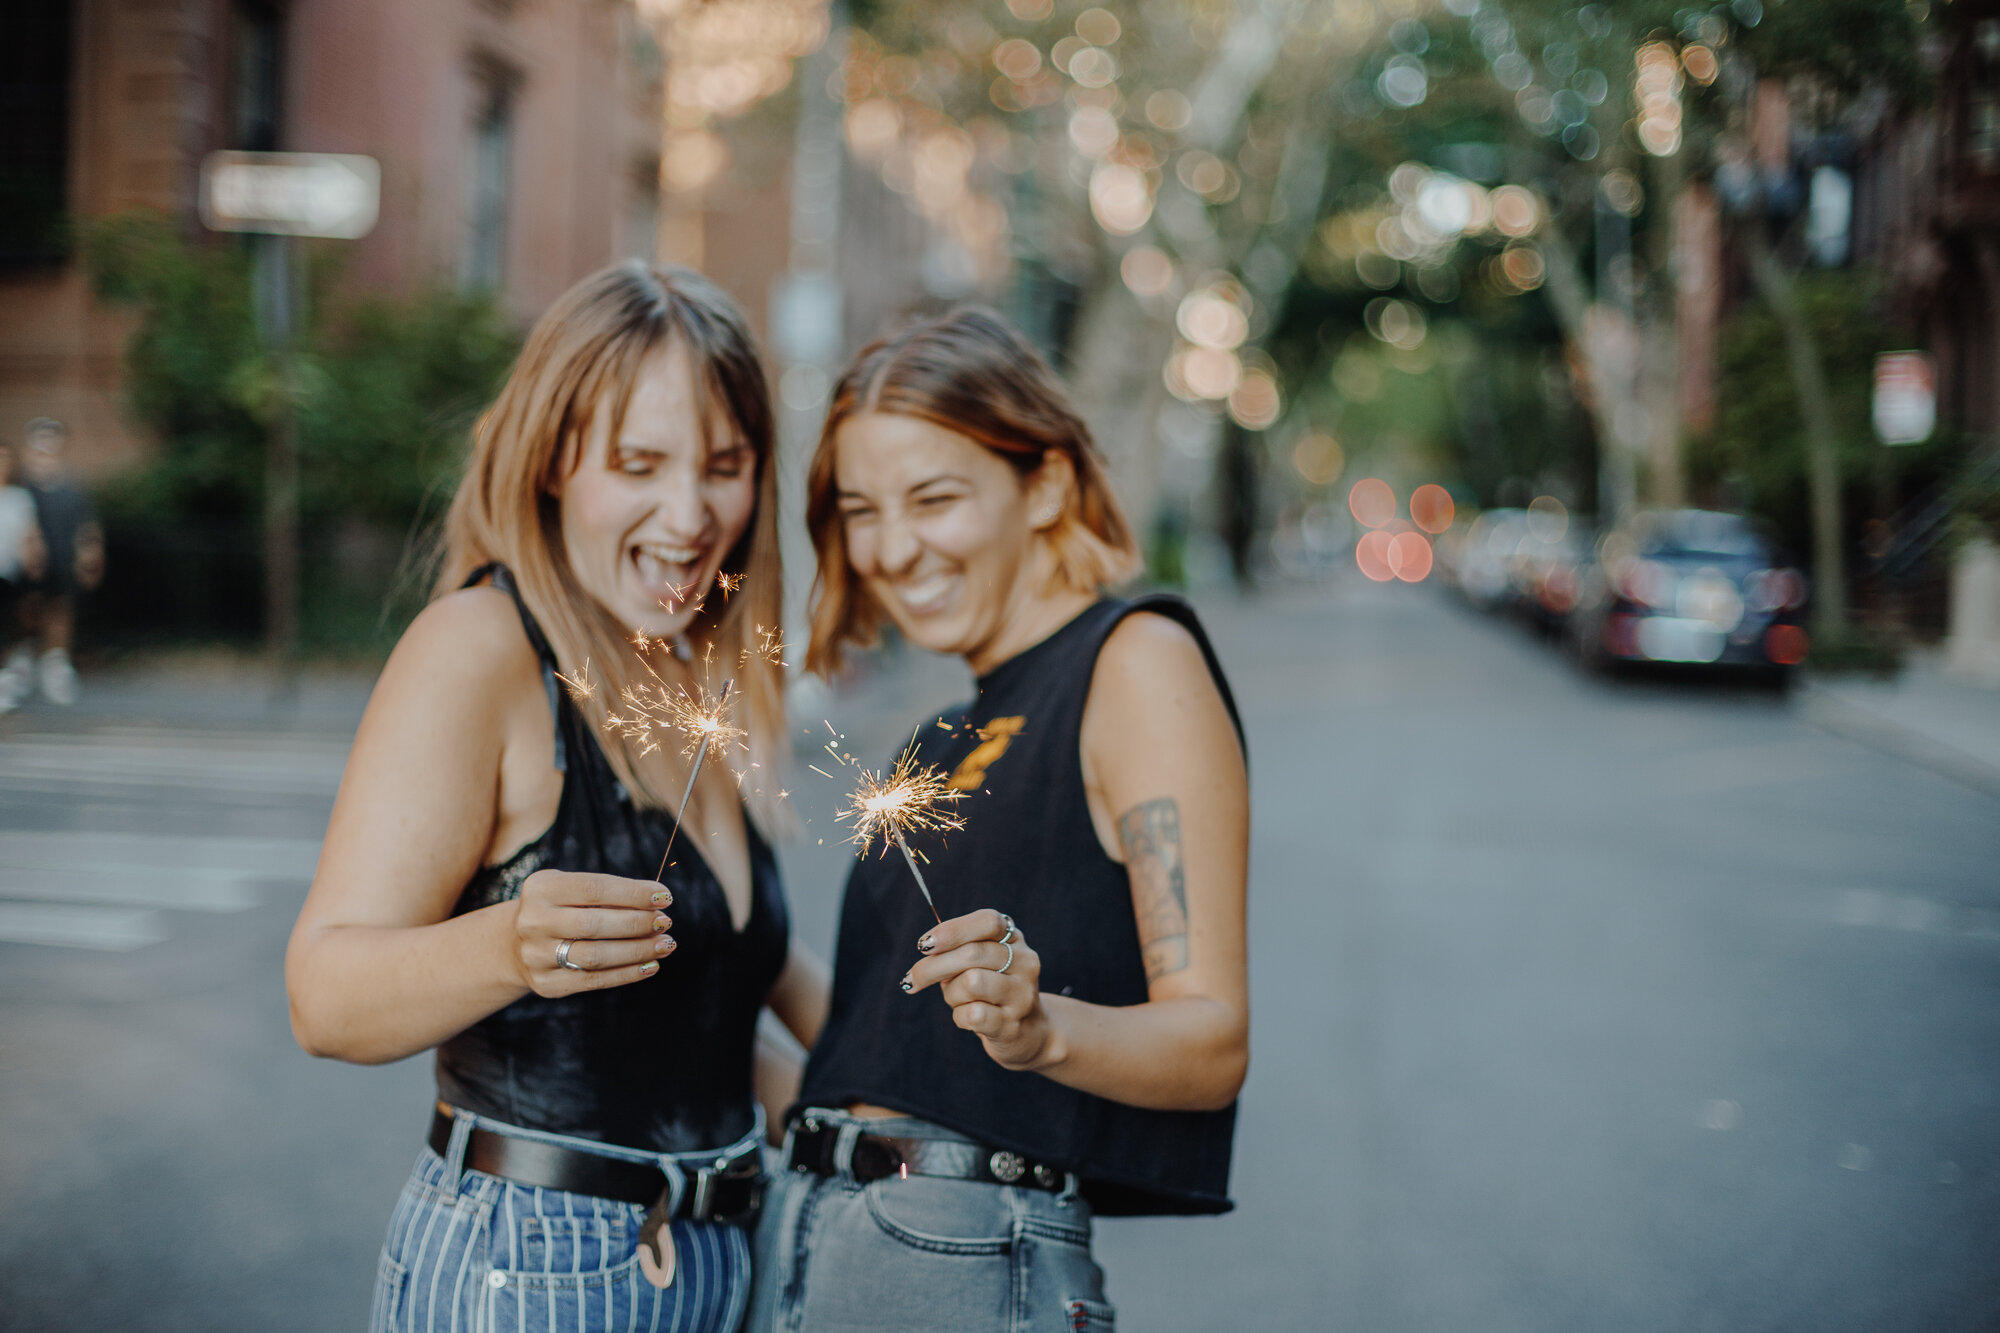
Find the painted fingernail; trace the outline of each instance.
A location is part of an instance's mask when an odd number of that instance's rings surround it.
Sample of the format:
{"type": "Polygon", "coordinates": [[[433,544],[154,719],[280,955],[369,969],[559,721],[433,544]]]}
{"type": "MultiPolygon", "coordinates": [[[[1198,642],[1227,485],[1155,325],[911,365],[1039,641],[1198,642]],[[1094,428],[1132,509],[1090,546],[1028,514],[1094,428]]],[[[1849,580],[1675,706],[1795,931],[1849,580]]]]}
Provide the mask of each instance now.
{"type": "Polygon", "coordinates": [[[642,975],[649,976],[657,972],[659,965],[657,961],[652,961],[642,965],[641,969],[642,975]]]}
{"type": "Polygon", "coordinates": [[[664,914],[656,914],[652,924],[655,932],[664,932],[671,927],[672,921],[670,917],[664,914]]]}
{"type": "Polygon", "coordinates": [[[918,942],[917,946],[921,952],[928,953],[932,951],[935,946],[935,942],[934,935],[926,933],[918,942]]]}
{"type": "Polygon", "coordinates": [[[656,906],[662,907],[671,905],[673,897],[670,891],[663,888],[651,894],[651,901],[656,906]]]}
{"type": "Polygon", "coordinates": [[[914,988],[913,983],[910,977],[907,975],[901,980],[900,984],[902,991],[907,994],[912,993],[914,988]]]}
{"type": "Polygon", "coordinates": [[[657,955],[664,956],[669,953],[676,947],[676,943],[671,936],[662,934],[654,941],[654,948],[657,955]]]}

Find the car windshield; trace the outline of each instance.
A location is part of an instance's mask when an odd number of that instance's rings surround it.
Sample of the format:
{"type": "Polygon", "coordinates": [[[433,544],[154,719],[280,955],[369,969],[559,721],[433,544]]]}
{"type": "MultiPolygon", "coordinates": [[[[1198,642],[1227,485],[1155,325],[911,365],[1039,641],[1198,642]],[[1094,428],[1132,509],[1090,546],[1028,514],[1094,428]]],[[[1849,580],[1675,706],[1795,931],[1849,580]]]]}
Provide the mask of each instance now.
{"type": "Polygon", "coordinates": [[[1696,554],[1755,558],[1763,554],[1766,546],[1745,518],[1732,514],[1689,510],[1656,516],[1641,548],[1649,554],[1681,552],[1696,554]]]}

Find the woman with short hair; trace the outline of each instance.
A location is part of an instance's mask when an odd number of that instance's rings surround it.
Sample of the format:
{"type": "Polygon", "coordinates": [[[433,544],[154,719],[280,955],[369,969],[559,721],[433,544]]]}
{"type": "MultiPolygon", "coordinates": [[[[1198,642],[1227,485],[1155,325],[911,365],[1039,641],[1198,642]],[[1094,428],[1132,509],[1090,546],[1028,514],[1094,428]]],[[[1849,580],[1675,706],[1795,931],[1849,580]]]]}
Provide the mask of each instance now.
{"type": "Polygon", "coordinates": [[[591,276],[558,300],[535,327],[497,400],[476,426],[473,454],[445,525],[439,593],[397,644],[363,718],[286,964],[294,1031],[309,1053],[369,1064],[436,1049],[438,1101],[430,1135],[393,1215],[379,1270],[372,1329],[734,1330],[743,1308],[763,1123],[752,1093],[755,1029],[766,1002],[807,1042],[824,1004],[805,964],[788,961],[787,912],[765,830],[777,809],[774,760],[783,739],[780,668],[759,651],[758,629],[778,623],[779,573],[772,422],[764,374],[739,312],[697,274],[630,261],[591,276]],[[691,774],[693,752],[673,730],[605,729],[629,689],[712,701],[727,691],[745,742],[691,774]]]}
{"type": "Polygon", "coordinates": [[[1138,553],[1087,430],[1043,360],[995,315],[966,309],[867,347],[839,383],[808,479],[808,519],[821,565],[808,666],[824,674],[886,621],[919,647],[962,656],[977,678],[977,697],[944,717],[918,719],[911,757],[948,773],[961,830],[908,835],[945,920],[934,920],[900,856],[868,857],[853,868],[840,917],[832,1009],[810,1059],[784,1151],[790,1169],[764,1214],[751,1328],[789,1330],[1051,1330],[1110,1328],[1112,1315],[1090,1247],[1092,1215],[1225,1212],[1235,1099],[1247,1069],[1247,778],[1239,728],[1222,672],[1192,611],[1176,598],[1112,599],[1103,589],[1135,571],[1138,553]]]}

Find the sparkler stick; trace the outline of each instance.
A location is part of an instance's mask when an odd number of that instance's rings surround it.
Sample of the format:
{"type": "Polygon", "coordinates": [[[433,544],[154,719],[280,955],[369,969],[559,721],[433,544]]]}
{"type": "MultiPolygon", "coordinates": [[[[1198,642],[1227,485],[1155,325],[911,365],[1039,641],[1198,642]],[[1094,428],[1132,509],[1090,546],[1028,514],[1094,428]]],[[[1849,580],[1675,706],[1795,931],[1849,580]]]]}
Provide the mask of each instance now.
{"type": "MultiPolygon", "coordinates": [[[[655,878],[663,884],[663,875],[694,787],[709,749],[713,747],[713,742],[704,736],[693,754],[693,764],[660,865],[655,878]]],[[[704,729],[711,738],[727,728],[722,714],[727,706],[734,680],[725,679],[722,684],[712,713],[705,716],[708,724],[704,729]]]]}
{"type": "Polygon", "coordinates": [[[927,904],[933,912],[934,918],[941,926],[942,920],[927,884],[901,831],[896,829],[892,835],[906,862],[927,904]]]}
{"type": "Polygon", "coordinates": [[[956,830],[965,827],[964,819],[944,807],[962,799],[964,794],[950,787],[942,770],[932,765],[918,765],[913,747],[906,748],[886,777],[862,768],[860,783],[849,804],[836,817],[853,823],[855,831],[851,839],[865,854],[878,835],[886,845],[895,842],[934,916],[942,923],[932,895],[905,836],[909,830],[956,830]]]}

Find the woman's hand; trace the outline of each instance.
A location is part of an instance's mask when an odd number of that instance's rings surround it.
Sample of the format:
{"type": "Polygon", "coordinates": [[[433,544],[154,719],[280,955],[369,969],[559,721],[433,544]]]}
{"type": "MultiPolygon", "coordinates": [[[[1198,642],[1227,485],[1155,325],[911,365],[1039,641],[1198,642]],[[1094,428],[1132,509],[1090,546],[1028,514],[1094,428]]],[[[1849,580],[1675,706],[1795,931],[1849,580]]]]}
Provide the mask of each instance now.
{"type": "Polygon", "coordinates": [[[677,945],[667,932],[672,920],[661,910],[672,903],[671,893],[655,881],[543,869],[529,876],[522,886],[515,916],[514,962],[522,981],[537,995],[552,998],[629,984],[651,976],[677,945]]]}
{"type": "Polygon", "coordinates": [[[912,994],[936,985],[952,1009],[954,1024],[979,1036],[989,1056],[1006,1069],[1031,1070],[1043,1064],[1051,1043],[1052,1031],[1039,989],[1040,961],[1011,919],[992,909],[984,909],[943,922],[919,940],[918,949],[928,955],[914,966],[903,981],[904,991],[912,994]]]}

